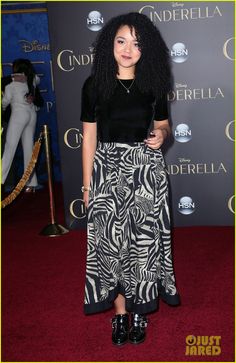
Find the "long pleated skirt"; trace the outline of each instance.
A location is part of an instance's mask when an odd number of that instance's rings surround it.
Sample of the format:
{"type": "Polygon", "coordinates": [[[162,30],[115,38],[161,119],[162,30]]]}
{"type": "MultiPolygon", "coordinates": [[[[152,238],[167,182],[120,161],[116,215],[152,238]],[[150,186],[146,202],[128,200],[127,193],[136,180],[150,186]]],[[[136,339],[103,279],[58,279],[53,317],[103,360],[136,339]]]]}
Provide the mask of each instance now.
{"type": "Polygon", "coordinates": [[[88,237],[84,310],[86,314],[95,313],[111,308],[118,294],[122,294],[125,298],[127,311],[143,314],[156,310],[158,306],[158,298],[160,297],[170,305],[178,305],[180,301],[176,287],[172,262],[170,224],[168,200],[168,185],[166,169],[161,149],[153,150],[141,142],[129,143],[99,142],[95,155],[90,187],[89,202],[87,213],[87,233],[88,237]]]}

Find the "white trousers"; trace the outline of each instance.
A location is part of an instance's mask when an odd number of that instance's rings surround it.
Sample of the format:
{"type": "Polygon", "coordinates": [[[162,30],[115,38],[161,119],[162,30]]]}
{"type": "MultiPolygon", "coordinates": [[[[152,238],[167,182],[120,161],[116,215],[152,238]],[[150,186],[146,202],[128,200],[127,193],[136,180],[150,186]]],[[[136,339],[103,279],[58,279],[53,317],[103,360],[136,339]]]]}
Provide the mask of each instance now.
{"type": "MultiPolygon", "coordinates": [[[[7,130],[5,146],[3,155],[2,160],[2,184],[4,184],[10,169],[20,138],[22,142],[23,153],[24,159],[24,171],[25,171],[31,159],[33,149],[37,115],[34,107],[25,106],[21,105],[12,105],[11,115],[8,126],[7,130]]],[[[37,186],[38,184],[37,177],[35,171],[34,171],[26,185],[33,186],[37,186]]]]}

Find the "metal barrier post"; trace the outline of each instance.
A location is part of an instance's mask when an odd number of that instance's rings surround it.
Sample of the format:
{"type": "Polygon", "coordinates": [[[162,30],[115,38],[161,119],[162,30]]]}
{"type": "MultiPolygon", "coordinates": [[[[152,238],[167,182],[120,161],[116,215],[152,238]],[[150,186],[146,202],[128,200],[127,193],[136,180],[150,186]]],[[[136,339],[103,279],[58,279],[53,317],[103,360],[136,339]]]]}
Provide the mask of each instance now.
{"type": "Polygon", "coordinates": [[[49,198],[50,200],[50,211],[51,223],[46,226],[41,230],[40,235],[43,235],[53,237],[61,235],[66,233],[70,231],[69,230],[55,222],[55,208],[54,197],[52,181],[52,173],[51,154],[50,145],[49,130],[47,125],[43,125],[43,132],[45,143],[46,158],[48,177],[49,198]]]}

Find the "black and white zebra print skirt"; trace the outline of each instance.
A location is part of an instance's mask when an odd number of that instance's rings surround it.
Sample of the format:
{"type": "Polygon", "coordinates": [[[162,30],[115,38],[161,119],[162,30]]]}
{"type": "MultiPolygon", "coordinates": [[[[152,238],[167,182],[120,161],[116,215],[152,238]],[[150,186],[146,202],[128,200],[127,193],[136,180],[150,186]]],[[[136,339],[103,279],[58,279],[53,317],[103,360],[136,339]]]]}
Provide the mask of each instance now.
{"type": "Polygon", "coordinates": [[[95,155],[88,209],[88,242],[84,312],[88,314],[102,311],[113,306],[114,299],[121,293],[126,299],[126,310],[141,314],[150,312],[158,308],[158,296],[173,306],[179,304],[179,296],[176,289],[172,261],[171,246],[170,223],[168,201],[168,185],[164,159],[160,149],[154,150],[148,147],[142,142],[129,143],[99,142],[95,155]]]}

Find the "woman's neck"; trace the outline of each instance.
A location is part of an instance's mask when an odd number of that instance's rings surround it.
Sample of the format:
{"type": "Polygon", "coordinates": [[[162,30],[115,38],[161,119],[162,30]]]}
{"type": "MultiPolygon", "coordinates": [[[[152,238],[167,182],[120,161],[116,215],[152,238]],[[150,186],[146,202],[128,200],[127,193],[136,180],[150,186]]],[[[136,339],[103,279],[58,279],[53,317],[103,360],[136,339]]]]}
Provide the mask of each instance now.
{"type": "Polygon", "coordinates": [[[130,69],[123,69],[118,71],[120,72],[117,74],[117,78],[120,79],[134,79],[135,77],[133,68],[132,70],[130,69]]]}

